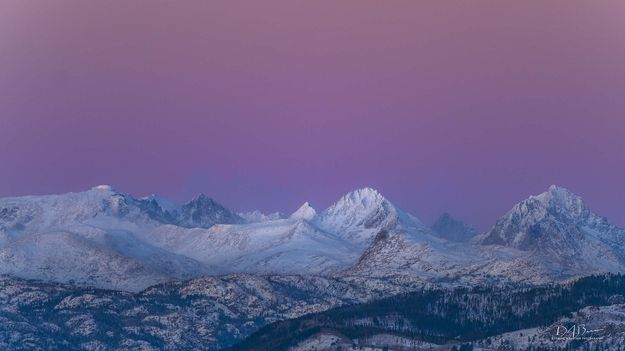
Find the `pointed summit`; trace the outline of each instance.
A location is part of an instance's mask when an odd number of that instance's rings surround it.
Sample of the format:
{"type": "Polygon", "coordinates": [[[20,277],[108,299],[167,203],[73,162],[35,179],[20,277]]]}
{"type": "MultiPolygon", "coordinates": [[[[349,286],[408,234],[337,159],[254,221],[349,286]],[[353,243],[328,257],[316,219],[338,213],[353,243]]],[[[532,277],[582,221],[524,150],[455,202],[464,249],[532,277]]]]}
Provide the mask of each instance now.
{"type": "Polygon", "coordinates": [[[578,222],[586,219],[593,214],[587,207],[581,197],[562,187],[552,185],[544,192],[538,195],[533,195],[526,199],[516,204],[506,216],[510,216],[527,219],[533,221],[537,221],[549,216],[554,216],[564,221],[578,222]]]}
{"type": "Polygon", "coordinates": [[[369,187],[365,187],[351,192],[343,196],[334,204],[318,215],[316,221],[321,227],[330,232],[337,233],[342,237],[356,244],[366,245],[372,241],[375,234],[381,230],[396,230],[400,228],[407,230],[424,227],[418,219],[398,208],[377,191],[369,187]]]}
{"type": "Polygon", "coordinates": [[[316,211],[313,207],[312,208],[308,202],[306,202],[288,218],[291,218],[289,219],[306,220],[311,220],[317,215],[316,211]]]}
{"type": "Polygon", "coordinates": [[[581,197],[565,188],[554,185],[551,185],[547,191],[539,195],[532,197],[525,201],[530,201],[534,199],[538,201],[548,210],[555,213],[559,213],[570,218],[580,219],[589,215],[590,212],[581,197]]]}
{"type": "Polygon", "coordinates": [[[159,195],[153,194],[151,195],[150,195],[140,199],[141,201],[152,202],[157,205],[164,211],[166,211],[172,213],[181,207],[177,204],[173,202],[168,199],[161,196],[159,195]]]}
{"type": "Polygon", "coordinates": [[[340,198],[338,201],[329,208],[324,211],[328,213],[333,212],[335,213],[340,212],[352,212],[356,211],[360,212],[367,211],[383,206],[392,206],[377,190],[367,187],[358,189],[348,193],[340,198]]]}
{"type": "Polygon", "coordinates": [[[232,211],[226,208],[206,195],[201,193],[193,199],[181,207],[179,211],[176,212],[176,216],[178,220],[178,225],[189,227],[197,227],[208,228],[215,224],[236,224],[245,222],[241,217],[232,211]]]}
{"type": "Polygon", "coordinates": [[[524,250],[545,249],[552,243],[562,246],[568,243],[578,243],[587,229],[596,228],[600,231],[610,226],[606,219],[595,214],[588,208],[579,196],[564,188],[552,185],[547,191],[535,196],[531,196],[515,205],[508,213],[499,219],[495,225],[481,240],[483,244],[496,244],[510,246],[524,250]]]}
{"type": "MultiPolygon", "coordinates": [[[[477,237],[475,242],[484,245],[496,245],[523,251],[525,256],[531,257],[531,267],[540,267],[557,275],[588,274],[592,272],[622,271],[625,260],[624,246],[625,230],[610,224],[607,219],[594,213],[586,206],[581,198],[568,190],[557,186],[552,186],[545,192],[517,203],[507,214],[500,218],[490,231],[477,237]]],[[[487,251],[498,250],[494,246],[487,251]]]]}
{"type": "Polygon", "coordinates": [[[187,203],[216,203],[214,200],[203,193],[200,193],[197,195],[190,201],[187,203]]]}
{"type": "Polygon", "coordinates": [[[339,202],[343,201],[344,202],[359,203],[366,206],[380,202],[385,200],[383,196],[376,190],[372,188],[368,187],[364,187],[353,191],[343,196],[339,202]]]}
{"type": "Polygon", "coordinates": [[[560,205],[570,203],[579,203],[583,202],[580,196],[563,187],[555,185],[551,185],[548,190],[538,195],[530,197],[531,198],[533,197],[545,202],[560,205]]]}

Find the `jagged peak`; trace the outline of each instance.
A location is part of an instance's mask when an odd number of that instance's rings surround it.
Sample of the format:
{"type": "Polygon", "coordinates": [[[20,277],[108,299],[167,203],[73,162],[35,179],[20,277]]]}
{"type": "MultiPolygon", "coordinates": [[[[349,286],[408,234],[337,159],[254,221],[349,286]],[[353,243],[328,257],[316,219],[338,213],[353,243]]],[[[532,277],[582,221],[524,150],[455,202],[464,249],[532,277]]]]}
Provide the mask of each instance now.
{"type": "Polygon", "coordinates": [[[549,186],[548,191],[549,192],[559,192],[563,191],[568,192],[570,193],[571,192],[567,189],[563,187],[553,184],[549,186]]]}
{"type": "Polygon", "coordinates": [[[565,188],[555,185],[552,185],[548,188],[549,189],[536,197],[543,198],[549,200],[568,200],[568,199],[577,201],[578,200],[582,200],[580,196],[565,188]]]}
{"type": "Polygon", "coordinates": [[[142,198],[139,200],[148,201],[152,201],[156,203],[162,210],[166,211],[173,212],[179,208],[179,204],[175,203],[168,199],[156,194],[152,194],[150,195],[142,198]]]}
{"type": "Polygon", "coordinates": [[[317,214],[315,209],[308,203],[310,202],[305,202],[302,206],[298,207],[300,208],[294,212],[289,218],[294,219],[312,220],[316,215],[317,214]]]}
{"type": "Polygon", "coordinates": [[[203,193],[199,193],[199,194],[195,196],[192,200],[193,201],[198,201],[211,200],[213,199],[207,196],[207,195],[203,193]]]}
{"type": "MultiPolygon", "coordinates": [[[[487,245],[491,244],[508,245],[525,250],[540,250],[546,245],[556,245],[560,247],[571,242],[576,242],[583,239],[590,227],[593,232],[592,237],[604,236],[610,240],[614,240],[614,232],[621,232],[618,228],[609,223],[606,218],[596,214],[589,209],[580,196],[563,187],[552,185],[544,192],[538,195],[532,196],[516,204],[512,210],[498,220],[493,228],[481,238],[481,243],[487,245]],[[570,240],[572,235],[578,236],[574,241],[570,240]]],[[[570,251],[576,249],[569,246],[570,251]]]]}
{"type": "Polygon", "coordinates": [[[186,205],[201,204],[214,204],[221,205],[215,201],[215,200],[208,196],[203,193],[200,193],[197,195],[185,204],[186,205]]]}
{"type": "Polygon", "coordinates": [[[351,213],[359,213],[363,215],[372,211],[375,211],[376,208],[384,208],[384,211],[395,207],[388,201],[375,189],[369,187],[365,187],[350,192],[344,195],[337,201],[321,213],[321,217],[347,216],[351,213]]]}
{"type": "Polygon", "coordinates": [[[200,227],[207,228],[215,224],[226,224],[243,223],[244,219],[228,208],[202,193],[201,193],[181,207],[178,214],[179,222],[182,226],[191,227],[200,227]]]}
{"type": "Polygon", "coordinates": [[[355,190],[347,194],[346,195],[346,196],[359,198],[372,198],[383,197],[380,192],[377,191],[377,190],[370,187],[364,187],[355,190]]]}
{"type": "Polygon", "coordinates": [[[565,188],[555,185],[551,185],[548,190],[538,195],[531,196],[527,199],[514,206],[513,211],[522,209],[525,211],[539,210],[544,211],[554,211],[560,213],[567,213],[574,216],[579,216],[589,211],[583,200],[580,196],[565,188]]]}
{"type": "MultiPolygon", "coordinates": [[[[396,206],[382,195],[375,189],[369,187],[365,187],[353,191],[341,197],[338,201],[318,215],[316,220],[321,226],[327,230],[337,232],[348,232],[358,227],[384,229],[395,229],[399,226],[405,228],[420,228],[424,226],[417,218],[405,212],[396,206]]],[[[370,237],[366,237],[357,239],[364,242],[369,242],[370,237]]]]}
{"type": "Polygon", "coordinates": [[[364,187],[350,192],[343,196],[339,200],[335,205],[359,205],[364,207],[368,207],[375,204],[379,204],[386,200],[378,191],[372,188],[368,187],[364,187]]]}

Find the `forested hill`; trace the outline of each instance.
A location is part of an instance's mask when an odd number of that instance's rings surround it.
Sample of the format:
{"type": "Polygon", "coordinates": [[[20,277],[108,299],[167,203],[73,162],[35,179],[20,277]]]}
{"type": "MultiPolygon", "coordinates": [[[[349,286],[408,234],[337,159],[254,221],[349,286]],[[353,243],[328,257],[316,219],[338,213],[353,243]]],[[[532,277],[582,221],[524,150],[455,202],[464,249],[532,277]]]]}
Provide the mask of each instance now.
{"type": "Polygon", "coordinates": [[[308,315],[295,319],[277,322],[264,327],[240,343],[226,350],[285,350],[321,330],[329,330],[353,339],[365,338],[378,334],[391,334],[438,344],[450,342],[468,342],[516,330],[549,325],[564,316],[588,306],[606,306],[622,300],[625,293],[625,275],[606,275],[585,277],[570,283],[540,287],[519,289],[485,288],[419,291],[363,304],[340,307],[320,313],[308,315]]]}

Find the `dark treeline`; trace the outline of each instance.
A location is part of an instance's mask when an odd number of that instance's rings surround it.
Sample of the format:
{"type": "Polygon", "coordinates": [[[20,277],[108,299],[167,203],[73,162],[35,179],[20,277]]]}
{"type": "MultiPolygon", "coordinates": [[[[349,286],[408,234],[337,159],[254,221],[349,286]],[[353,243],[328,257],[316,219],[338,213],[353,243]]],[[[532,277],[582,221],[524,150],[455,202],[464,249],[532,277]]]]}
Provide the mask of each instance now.
{"type": "Polygon", "coordinates": [[[570,283],[531,288],[511,289],[482,287],[447,290],[433,290],[413,292],[363,304],[340,307],[320,313],[308,315],[295,319],[277,322],[264,327],[243,341],[226,350],[285,350],[323,329],[332,329],[352,339],[364,338],[381,333],[388,333],[440,344],[451,341],[468,342],[515,330],[550,325],[558,319],[584,307],[610,305],[615,295],[625,295],[625,275],[606,275],[585,277],[570,283]]]}

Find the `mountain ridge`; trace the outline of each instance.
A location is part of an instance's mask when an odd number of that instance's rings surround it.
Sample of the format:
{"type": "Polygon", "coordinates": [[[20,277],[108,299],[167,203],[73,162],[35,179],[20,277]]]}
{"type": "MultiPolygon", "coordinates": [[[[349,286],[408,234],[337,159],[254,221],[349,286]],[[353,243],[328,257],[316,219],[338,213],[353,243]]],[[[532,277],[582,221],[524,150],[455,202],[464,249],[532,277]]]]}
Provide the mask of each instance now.
{"type": "Polygon", "coordinates": [[[541,282],[598,272],[621,272],[625,266],[625,231],[590,211],[580,197],[563,188],[552,186],[546,192],[520,201],[488,231],[471,238],[476,231],[447,215],[431,228],[426,227],[420,220],[396,206],[376,190],[366,187],[348,193],[319,213],[306,202],[288,218],[278,215],[265,216],[258,212],[242,216],[202,194],[180,206],[156,195],[138,199],[107,186],[98,186],[84,192],[67,194],[5,198],[0,200],[0,273],[63,282],[74,281],[89,285],[135,290],[160,282],[197,276],[237,273],[309,274],[371,276],[402,275],[412,279],[469,284],[491,280],[541,282]],[[456,238],[458,228],[466,237],[456,238]],[[37,260],[28,260],[31,253],[36,253],[37,260]],[[108,263],[98,265],[98,258],[108,263]]]}

